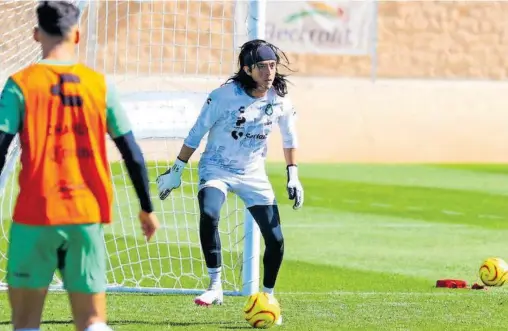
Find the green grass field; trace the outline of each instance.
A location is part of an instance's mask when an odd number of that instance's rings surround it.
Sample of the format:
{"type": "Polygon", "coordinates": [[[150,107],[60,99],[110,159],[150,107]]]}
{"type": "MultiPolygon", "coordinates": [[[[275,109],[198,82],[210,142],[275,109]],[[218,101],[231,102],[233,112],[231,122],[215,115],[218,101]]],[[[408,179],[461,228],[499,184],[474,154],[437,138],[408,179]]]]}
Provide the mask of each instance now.
{"type": "MultiPolygon", "coordinates": [[[[270,165],[269,171],[280,204],[285,238],[285,258],[276,290],[283,310],[284,324],[281,328],[289,330],[502,330],[508,325],[508,288],[491,288],[486,291],[439,289],[434,288],[437,278],[460,278],[472,283],[478,281],[477,272],[482,260],[493,255],[508,259],[508,166],[500,165],[300,165],[300,172],[306,195],[305,206],[301,211],[293,211],[285,193],[285,168],[281,165],[270,165]]],[[[162,203],[156,198],[156,209],[164,212],[161,221],[165,226],[153,243],[145,244],[135,218],[138,209],[131,187],[117,192],[117,200],[122,202],[116,212],[116,221],[106,236],[110,257],[109,279],[114,283],[132,286],[202,288],[207,280],[199,249],[196,208],[193,187],[184,184],[181,190],[174,193],[174,199],[162,203]]],[[[109,296],[109,318],[114,330],[238,330],[250,328],[242,318],[241,310],[245,297],[227,297],[224,306],[208,308],[194,307],[192,295],[147,295],[114,293],[109,296]]],[[[226,271],[227,290],[238,288],[240,279],[241,243],[242,231],[235,232],[236,216],[242,216],[224,208],[221,226],[225,263],[233,268],[226,271]]],[[[65,294],[53,293],[49,296],[44,316],[44,330],[70,330],[72,320],[65,294]]],[[[0,294],[0,330],[10,330],[8,304],[5,294],[0,294]]],[[[125,185],[121,168],[117,164],[113,169],[117,186],[125,185]]],[[[4,193],[3,205],[4,231],[8,226],[5,211],[10,202],[4,193]]],[[[0,269],[5,270],[5,261],[1,262],[0,269]]],[[[230,206],[235,203],[232,197],[228,200],[230,206]]],[[[0,249],[5,250],[5,239],[0,249]]]]}

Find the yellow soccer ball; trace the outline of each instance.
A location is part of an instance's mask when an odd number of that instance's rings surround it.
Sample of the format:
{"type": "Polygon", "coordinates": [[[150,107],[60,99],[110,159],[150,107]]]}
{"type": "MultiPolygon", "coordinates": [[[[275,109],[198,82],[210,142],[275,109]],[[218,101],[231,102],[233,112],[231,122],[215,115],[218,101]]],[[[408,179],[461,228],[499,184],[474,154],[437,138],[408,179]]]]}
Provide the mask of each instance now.
{"type": "Polygon", "coordinates": [[[254,328],[262,328],[264,329],[272,327],[279,318],[281,313],[280,305],[273,295],[268,295],[267,293],[259,292],[249,296],[243,310],[245,320],[254,328]]]}
{"type": "Polygon", "coordinates": [[[491,257],[485,260],[482,264],[479,270],[479,275],[482,282],[487,286],[502,286],[508,279],[508,265],[505,261],[500,258],[491,257]]]}

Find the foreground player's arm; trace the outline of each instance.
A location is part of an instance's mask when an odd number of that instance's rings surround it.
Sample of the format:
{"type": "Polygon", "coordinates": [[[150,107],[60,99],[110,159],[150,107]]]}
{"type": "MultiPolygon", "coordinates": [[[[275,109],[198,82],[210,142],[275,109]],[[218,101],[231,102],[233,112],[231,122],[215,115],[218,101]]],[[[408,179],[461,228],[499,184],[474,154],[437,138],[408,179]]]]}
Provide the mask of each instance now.
{"type": "Polygon", "coordinates": [[[298,146],[298,142],[296,126],[296,112],[289,99],[285,99],[283,106],[283,113],[279,120],[279,125],[282,137],[284,153],[287,167],[287,190],[289,199],[294,201],[293,209],[299,209],[303,204],[304,196],[303,189],[298,176],[298,170],[296,158],[296,149],[298,146]]]}
{"type": "Polygon", "coordinates": [[[3,171],[9,147],[19,129],[21,119],[21,115],[25,106],[23,93],[13,80],[9,78],[6,83],[2,91],[0,102],[0,173],[3,171]]]}
{"type": "Polygon", "coordinates": [[[144,158],[140,148],[136,141],[132,131],[130,122],[121,103],[116,89],[109,84],[107,98],[107,117],[108,133],[112,138],[121,154],[125,163],[131,180],[133,184],[142,210],[150,214],[153,210],[153,207],[149,192],[149,184],[147,171],[144,158]]]}

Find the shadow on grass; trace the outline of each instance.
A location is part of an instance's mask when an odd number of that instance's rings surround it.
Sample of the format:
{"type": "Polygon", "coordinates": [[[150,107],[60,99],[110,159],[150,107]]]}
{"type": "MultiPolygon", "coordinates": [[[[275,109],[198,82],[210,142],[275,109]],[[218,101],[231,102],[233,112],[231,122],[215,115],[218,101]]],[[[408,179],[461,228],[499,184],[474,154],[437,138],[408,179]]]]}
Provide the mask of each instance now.
{"type": "MultiPolygon", "coordinates": [[[[135,325],[172,326],[178,327],[197,326],[201,325],[206,326],[219,325],[219,328],[228,329],[250,329],[250,327],[238,326],[239,322],[182,322],[160,321],[159,322],[142,320],[121,320],[123,321],[110,320],[107,324],[111,326],[128,325],[135,325]]],[[[41,322],[42,325],[73,325],[73,320],[46,320],[41,322]]],[[[0,321],[0,325],[9,325],[12,323],[9,321],[4,321],[0,321]]]]}

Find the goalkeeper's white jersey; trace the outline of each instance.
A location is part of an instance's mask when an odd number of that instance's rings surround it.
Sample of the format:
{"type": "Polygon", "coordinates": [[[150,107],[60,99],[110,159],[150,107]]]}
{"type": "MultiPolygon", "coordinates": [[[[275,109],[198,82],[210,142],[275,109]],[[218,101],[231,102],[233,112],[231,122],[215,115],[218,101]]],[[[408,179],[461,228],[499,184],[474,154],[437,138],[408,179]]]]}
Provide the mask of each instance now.
{"type": "Polygon", "coordinates": [[[272,87],[264,97],[254,99],[235,83],[229,83],[216,89],[210,93],[196,121],[183,144],[196,149],[207,132],[208,140],[200,161],[200,168],[212,166],[238,174],[243,174],[255,171],[265,161],[267,150],[267,140],[275,125],[279,126],[283,141],[283,148],[297,148],[297,138],[295,126],[296,113],[292,104],[287,96],[283,98],[277,95],[272,87]]]}

